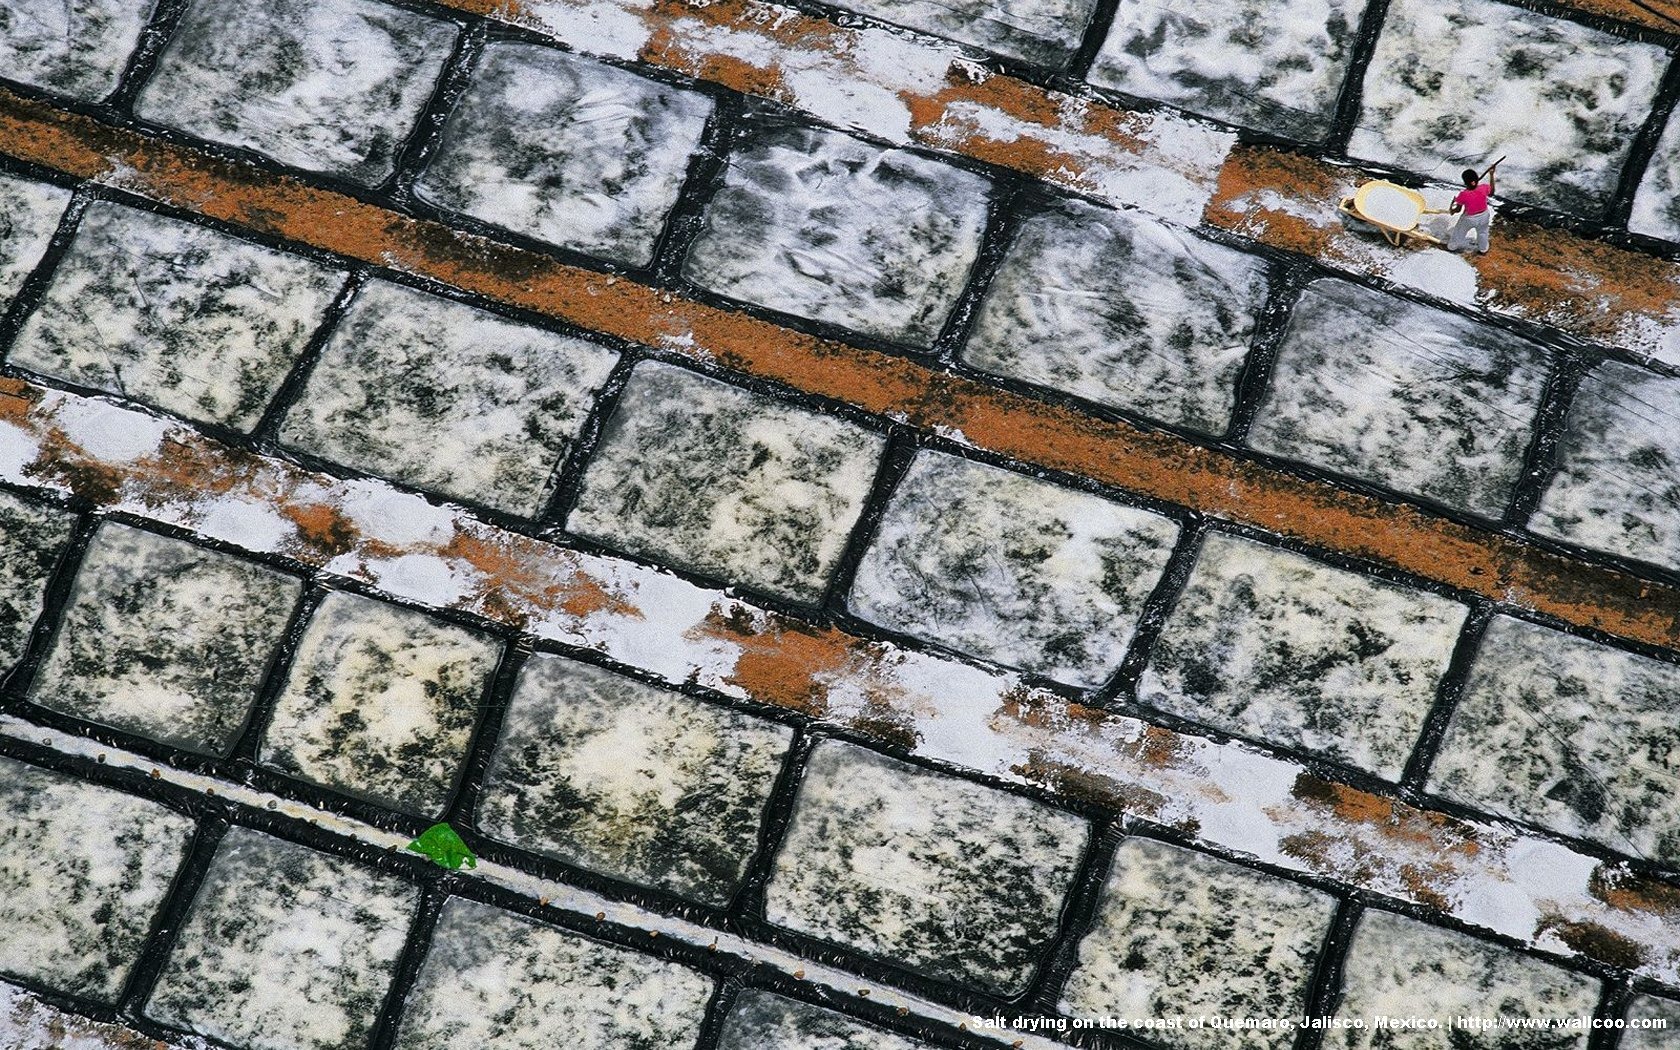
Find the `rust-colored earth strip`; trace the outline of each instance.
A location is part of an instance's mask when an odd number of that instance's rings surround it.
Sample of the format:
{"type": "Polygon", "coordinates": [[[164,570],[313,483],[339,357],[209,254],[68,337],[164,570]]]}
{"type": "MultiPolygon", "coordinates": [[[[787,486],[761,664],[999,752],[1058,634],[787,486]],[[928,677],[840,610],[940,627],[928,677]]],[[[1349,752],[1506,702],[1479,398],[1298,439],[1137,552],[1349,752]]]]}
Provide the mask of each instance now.
{"type": "Polygon", "coordinates": [[[1680,589],[1554,553],[1503,534],[1462,525],[1413,507],[1343,490],[1157,432],[1106,420],[889,355],[807,335],[426,221],[303,182],[115,128],[0,91],[0,149],[14,156],[281,238],[425,277],[605,334],[678,352],[927,429],[956,434],[975,447],[1083,477],[1374,562],[1636,642],[1670,648],[1680,643],[1680,589]]]}
{"type": "Polygon", "coordinates": [[[230,447],[190,428],[108,401],[0,377],[0,481],[80,497],[99,507],[188,530],[254,554],[276,554],[426,608],[471,613],[564,645],[586,648],[674,684],[689,683],[822,720],[882,745],[909,750],[958,769],[1024,784],[1178,830],[1207,845],[1427,907],[1548,950],[1585,955],[1680,985],[1680,888],[1520,830],[1456,817],[1317,777],[1290,759],[1153,725],[1028,686],[1015,675],[885,643],[768,611],[661,571],[526,536],[373,480],[343,479],[230,447]]]}
{"type": "Polygon", "coordinates": [[[1562,0],[1564,6],[1589,14],[1606,17],[1627,23],[1671,34],[1680,33],[1680,4],[1672,0],[1562,0]]]}

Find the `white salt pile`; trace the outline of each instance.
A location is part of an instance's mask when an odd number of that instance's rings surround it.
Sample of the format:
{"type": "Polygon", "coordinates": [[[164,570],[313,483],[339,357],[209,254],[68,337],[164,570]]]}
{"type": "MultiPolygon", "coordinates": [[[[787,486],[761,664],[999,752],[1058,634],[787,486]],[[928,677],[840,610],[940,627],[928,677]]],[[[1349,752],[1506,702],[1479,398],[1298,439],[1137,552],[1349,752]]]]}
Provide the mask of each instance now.
{"type": "Polygon", "coordinates": [[[1388,226],[1400,229],[1410,229],[1418,223],[1421,210],[1416,200],[1398,188],[1390,186],[1377,186],[1366,192],[1359,202],[1359,211],[1367,218],[1388,226]]]}

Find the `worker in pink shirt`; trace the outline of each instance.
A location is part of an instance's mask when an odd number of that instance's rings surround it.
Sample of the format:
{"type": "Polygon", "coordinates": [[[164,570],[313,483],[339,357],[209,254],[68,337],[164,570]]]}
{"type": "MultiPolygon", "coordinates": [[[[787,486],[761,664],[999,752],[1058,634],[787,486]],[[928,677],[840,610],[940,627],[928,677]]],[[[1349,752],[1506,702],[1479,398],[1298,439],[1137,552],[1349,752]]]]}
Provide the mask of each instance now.
{"type": "Polygon", "coordinates": [[[1466,168],[1462,174],[1465,189],[1456,195],[1448,210],[1459,217],[1449,236],[1448,249],[1462,252],[1470,241],[1477,241],[1479,254],[1488,252],[1491,214],[1488,201],[1495,191],[1495,172],[1503,156],[1482,173],[1466,168]]]}

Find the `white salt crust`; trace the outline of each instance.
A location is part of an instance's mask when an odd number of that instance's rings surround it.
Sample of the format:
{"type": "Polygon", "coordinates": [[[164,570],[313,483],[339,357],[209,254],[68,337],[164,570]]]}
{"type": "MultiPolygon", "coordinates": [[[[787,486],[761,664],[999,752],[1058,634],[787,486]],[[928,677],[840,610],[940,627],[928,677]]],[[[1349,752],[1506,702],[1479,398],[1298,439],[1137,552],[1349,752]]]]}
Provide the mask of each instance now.
{"type": "Polygon", "coordinates": [[[0,70],[8,78],[90,102],[99,101],[116,89],[121,75],[157,3],[153,0],[9,0],[0,7],[0,70]]]}
{"type": "Polygon", "coordinates": [[[1065,391],[1086,399],[1206,433],[1222,434],[1229,421],[1237,380],[1268,285],[1265,260],[1201,239],[1182,229],[1140,215],[1069,201],[1029,217],[1017,232],[978,309],[962,359],[976,368],[1065,391]]]}
{"type": "Polygon", "coordinates": [[[682,966],[611,945],[595,942],[498,908],[453,897],[445,902],[415,985],[411,991],[396,1043],[398,1050],[459,1050],[464,1047],[493,1047],[497,1050],[554,1050],[559,1038],[569,1050],[674,1050],[691,1045],[703,1021],[713,982],[682,966]]]}
{"type": "Polygon", "coordinates": [[[704,226],[684,265],[685,276],[712,291],[797,315],[851,328],[872,336],[926,346],[938,335],[979,252],[990,188],[985,177],[912,153],[880,148],[844,134],[788,127],[762,133],[733,150],[723,183],[708,205],[704,226]]]}
{"type": "Polygon", "coordinates": [[[246,722],[303,588],[300,580],[228,554],[111,521],[101,522],[83,557],[52,647],[30,685],[31,701],[65,714],[197,752],[225,757],[246,722]]]}
{"type": "Polygon", "coordinates": [[[340,464],[513,514],[535,517],[551,495],[554,479],[619,355],[593,342],[518,324],[454,301],[376,279],[360,291],[328,341],[281,429],[282,442],[340,464]]]}
{"type": "Polygon", "coordinates": [[[1680,863],[1680,723],[1680,667],[1501,615],[1490,623],[1432,768],[1431,790],[1498,814],[1533,821],[1561,833],[1587,837],[1618,851],[1671,864],[1680,863]]]}
{"type": "Polygon", "coordinates": [[[1541,534],[1668,568],[1680,567],[1680,381],[1634,365],[1606,362],[1584,377],[1569,408],[1564,434],[1558,444],[1557,469],[1530,520],[1529,528],[1541,534]]]}
{"type": "Polygon", "coordinates": [[[1075,816],[1001,791],[926,770],[845,743],[824,740],[813,752],[767,889],[766,916],[770,922],[833,941],[940,978],[1007,995],[1020,991],[1053,936],[1060,908],[1085,845],[1087,824],[1075,816]]]}
{"type": "Polygon", "coordinates": [[[1628,223],[1629,231],[1671,240],[1680,240],[1680,115],[1671,113],[1666,126],[1634,197],[1628,223]]]}
{"type": "Polygon", "coordinates": [[[1680,1036],[1680,998],[1659,997],[1654,995],[1638,995],[1631,1000],[1625,1015],[1630,1022],[1664,1022],[1663,1027],[1650,1026],[1631,1029],[1623,1034],[1619,1050],[1663,1050],[1673,1046],[1673,1040],[1680,1036]]]}
{"type": "Polygon", "coordinates": [[[1607,203],[1634,138],[1647,114],[1669,57],[1660,45],[1627,39],[1571,21],[1490,0],[1397,0],[1391,5],[1364,81],[1361,111],[1347,151],[1452,182],[1464,167],[1480,169],[1504,155],[1497,182],[1502,195],[1592,216],[1607,203]]]}
{"type": "Polygon", "coordinates": [[[1303,461],[1497,520],[1501,516],[1520,474],[1552,357],[1548,349],[1501,329],[1338,279],[1321,279],[1309,284],[1296,305],[1249,441],[1255,449],[1303,461]]]}
{"type": "Polygon", "coordinates": [[[856,425],[659,362],[644,362],[635,367],[594,453],[566,525],[567,530],[629,552],[672,562],[797,601],[812,602],[820,597],[867,498],[885,442],[881,436],[856,425]]]}
{"type": "Polygon", "coordinates": [[[1213,532],[1203,543],[1193,573],[1161,632],[1138,686],[1139,700],[1184,718],[1290,747],[1300,747],[1398,781],[1418,739],[1467,614],[1467,607],[1442,597],[1374,579],[1248,539],[1213,532]]]}
{"type": "MultiPolygon", "coordinates": [[[[1137,208],[1173,221],[1200,215],[1213,194],[1221,167],[1237,137],[1233,132],[1164,109],[1126,114],[1122,136],[1086,126],[1088,99],[1052,92],[1057,112],[1051,124],[983,103],[955,101],[943,109],[936,124],[919,124],[911,115],[912,98],[936,95],[956,77],[982,82],[989,74],[967,49],[893,27],[847,28],[835,47],[786,42],[777,32],[789,18],[807,16],[791,7],[766,2],[756,5],[753,19],[726,24],[704,17],[677,18],[661,28],[664,53],[679,57],[678,71],[701,76],[708,61],[740,62],[775,74],[775,99],[833,126],[861,132],[893,144],[956,150],[976,137],[1002,144],[1029,138],[1070,159],[1068,164],[1044,173],[1050,182],[1109,203],[1137,208]]],[[[636,60],[652,38],[649,0],[528,0],[513,14],[492,12],[588,55],[636,60]]],[[[908,21],[907,8],[895,3],[893,20],[908,21]]]]}
{"type": "Polygon", "coordinates": [[[9,355],[11,362],[48,376],[147,402],[186,418],[247,431],[255,427],[342,284],[344,275],[292,254],[251,243],[207,227],[98,200],[85,209],[70,248],[39,306],[31,313],[9,355]]]}
{"type": "Polygon", "coordinates": [[[849,10],[1031,62],[1058,68],[1065,66],[1079,45],[1084,30],[1096,5],[1094,0],[849,0],[840,6],[849,10]]]}
{"type": "Polygon", "coordinates": [[[722,1050],[919,1050],[928,1044],[874,1028],[832,1011],[754,989],[746,989],[737,997],[719,1043],[722,1050]]]}
{"type": "Polygon", "coordinates": [[[271,0],[256,6],[240,0],[194,0],[137,100],[136,111],[143,117],[226,145],[247,148],[304,170],[337,174],[365,184],[378,184],[393,173],[398,149],[413,130],[459,34],[453,24],[372,0],[271,0]]]}
{"type": "Polygon", "coordinates": [[[44,608],[46,587],[61,549],[70,536],[73,520],[68,513],[58,508],[25,500],[6,492],[0,492],[0,678],[10,672],[25,654],[34,628],[44,608]]]}
{"type": "Polygon", "coordinates": [[[1091,82],[1290,138],[1314,140],[1326,134],[1349,63],[1363,4],[1350,0],[1122,0],[1090,73],[1091,82]]]}
{"type": "Polygon", "coordinates": [[[438,621],[420,612],[336,590],[322,600],[303,635],[262,741],[261,762],[323,786],[414,814],[439,815],[456,783],[501,646],[493,639],[470,629],[438,621]]]}
{"type": "MultiPolygon", "coordinates": [[[[1327,895],[1159,841],[1130,838],[1117,849],[1091,929],[1080,942],[1076,966],[1062,992],[1061,1010],[1085,1018],[1289,1017],[1301,1015],[1320,947],[1335,909],[1335,900],[1327,895]]],[[[1157,1039],[1170,1046],[1211,1050],[1230,1046],[1282,1050],[1294,1044],[1294,1031],[1192,1029],[1161,1032],[1157,1039]]]]}
{"type": "MultiPolygon", "coordinates": [[[[1405,1042],[1394,1042],[1395,1032],[1374,1027],[1375,1017],[1591,1017],[1601,994],[1599,980],[1461,934],[1375,909],[1363,912],[1347,952],[1339,1010],[1341,1016],[1365,1018],[1366,1028],[1333,1030],[1326,1037],[1324,1046],[1338,1050],[1381,1050],[1401,1046],[1423,1050],[1456,1050],[1464,1036],[1443,1025],[1439,1030],[1401,1033],[1405,1042]]],[[[1547,1033],[1543,1040],[1532,1034],[1497,1031],[1474,1045],[1514,1050],[1543,1047],[1558,1050],[1585,1047],[1586,1031],[1547,1033]]]]}
{"type": "Polygon", "coordinates": [[[420,199],[541,240],[635,265],[647,264],[683,183],[714,104],[709,98],[552,48],[510,43],[492,43],[484,49],[469,86],[447,122],[442,144],[414,189],[420,199]]]}
{"type": "Polygon", "coordinates": [[[8,304],[41,259],[70,199],[70,190],[0,172],[0,307],[8,304]]]}
{"type": "Polygon", "coordinates": [[[1118,667],[1146,596],[1159,578],[1179,529],[1159,515],[991,466],[940,453],[921,452],[897,488],[856,574],[848,605],[862,618],[989,660],[1042,674],[1072,685],[1096,686],[1118,667]]]}
{"type": "Polygon", "coordinates": [[[785,727],[557,655],[537,653],[529,659],[516,682],[479,802],[476,825],[487,835],[610,876],[650,885],[718,906],[728,904],[758,843],[760,822],[793,734],[785,727]]]}
{"type": "Polygon", "coordinates": [[[39,995],[14,985],[0,982],[0,1045],[13,1050],[35,1050],[40,1047],[55,1050],[213,1050],[200,1037],[185,1036],[156,1040],[123,1025],[98,1022],[52,1005],[39,995]]]}
{"type": "Polygon", "coordinates": [[[412,884],[363,866],[242,827],[235,827],[222,839],[162,973],[142,1011],[148,1018],[251,1050],[341,1050],[366,1044],[394,971],[420,894],[412,884]]]}
{"type": "MultiPolygon", "coordinates": [[[[545,901],[552,914],[615,924],[627,930],[648,932],[795,980],[801,980],[826,995],[855,996],[858,990],[857,975],[799,954],[677,916],[658,912],[482,859],[476,868],[464,869],[461,875],[532,900],[545,901]]],[[[102,746],[86,738],[42,729],[8,715],[0,715],[0,737],[29,740],[59,753],[87,758],[102,757],[110,767],[144,772],[155,769],[161,781],[200,792],[212,788],[219,797],[256,809],[269,809],[289,818],[311,821],[329,831],[378,850],[403,850],[411,839],[408,833],[374,827],[334,812],[255,790],[245,785],[155,764],[142,756],[102,746]]],[[[891,986],[873,986],[867,999],[877,1007],[902,1008],[918,1021],[943,1029],[974,1028],[974,1016],[941,1002],[913,995],[891,986]]],[[[1065,1050],[1062,1044],[1031,1034],[974,1032],[981,1045],[1028,1050],[1065,1050]]],[[[188,1036],[178,1042],[192,1050],[205,1050],[202,1041],[188,1036]]],[[[854,1050],[882,1050],[875,1043],[854,1050]]]]}
{"type": "Polygon", "coordinates": [[[186,853],[195,822],[159,804],[9,759],[0,760],[0,897],[0,974],[36,982],[62,993],[113,1005],[121,994],[186,853]]]}

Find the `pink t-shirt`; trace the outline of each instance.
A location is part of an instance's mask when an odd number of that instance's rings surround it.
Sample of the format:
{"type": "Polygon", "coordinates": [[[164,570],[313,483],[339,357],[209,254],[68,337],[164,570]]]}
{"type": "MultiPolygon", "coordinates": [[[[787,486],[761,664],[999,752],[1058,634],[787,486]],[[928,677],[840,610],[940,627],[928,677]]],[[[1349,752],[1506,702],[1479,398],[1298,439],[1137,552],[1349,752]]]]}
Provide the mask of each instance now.
{"type": "Polygon", "coordinates": [[[1491,193],[1491,186],[1484,183],[1462,191],[1454,198],[1454,202],[1462,206],[1466,215],[1476,215],[1488,210],[1488,199],[1491,193]]]}

